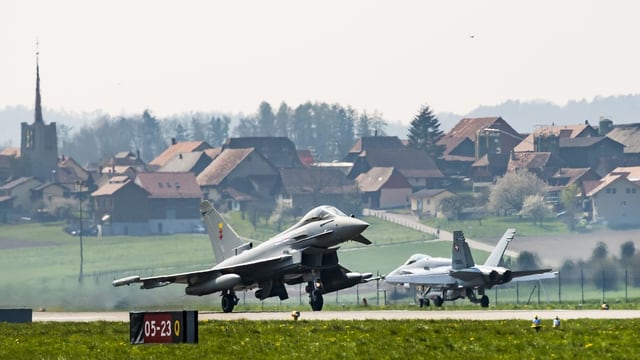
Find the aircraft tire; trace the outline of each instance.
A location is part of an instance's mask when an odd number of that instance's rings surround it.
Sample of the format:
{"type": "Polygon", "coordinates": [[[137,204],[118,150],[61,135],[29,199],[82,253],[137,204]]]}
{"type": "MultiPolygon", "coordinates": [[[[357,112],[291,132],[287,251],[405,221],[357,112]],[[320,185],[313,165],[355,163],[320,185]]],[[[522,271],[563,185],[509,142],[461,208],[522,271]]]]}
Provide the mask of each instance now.
{"type": "Polygon", "coordinates": [[[222,296],[221,303],[223,312],[228,313],[232,312],[236,302],[233,294],[225,294],[222,296]]]}
{"type": "Polygon", "coordinates": [[[480,300],[480,303],[481,307],[485,308],[489,307],[489,300],[488,296],[484,295],[483,295],[480,300]]]}
{"type": "Polygon", "coordinates": [[[444,300],[440,296],[436,296],[433,300],[434,302],[434,306],[437,307],[441,307],[443,304],[444,300]]]}
{"type": "Polygon", "coordinates": [[[321,311],[323,307],[323,297],[319,290],[313,290],[310,295],[310,300],[309,302],[313,311],[321,311]]]}

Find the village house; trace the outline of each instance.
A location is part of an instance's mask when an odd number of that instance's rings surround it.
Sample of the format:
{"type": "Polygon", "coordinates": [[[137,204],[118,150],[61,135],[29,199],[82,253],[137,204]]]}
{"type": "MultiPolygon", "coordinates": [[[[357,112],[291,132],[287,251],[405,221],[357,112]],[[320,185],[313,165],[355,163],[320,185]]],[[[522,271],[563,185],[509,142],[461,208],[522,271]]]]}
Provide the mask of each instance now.
{"type": "Polygon", "coordinates": [[[153,234],[165,234],[194,232],[201,224],[199,209],[199,205],[202,198],[202,193],[198,185],[194,174],[187,172],[174,172],[170,173],[151,172],[147,173],[139,173],[134,182],[148,193],[146,199],[148,211],[149,232],[153,234]]]}
{"type": "Polygon", "coordinates": [[[358,175],[367,172],[375,167],[393,167],[400,172],[411,185],[413,192],[424,188],[442,188],[445,177],[438,168],[434,160],[429,157],[425,151],[409,148],[387,149],[381,149],[377,148],[364,151],[356,158],[348,176],[354,180],[358,175]]]}
{"type": "Polygon", "coordinates": [[[611,226],[640,226],[640,167],[618,167],[598,181],[585,183],[586,193],[587,198],[591,200],[592,217],[592,221],[601,223],[605,223],[611,226]]]}
{"type": "Polygon", "coordinates": [[[404,207],[408,207],[408,199],[412,192],[411,184],[407,180],[400,172],[393,167],[373,167],[368,172],[359,174],[355,180],[362,194],[362,203],[364,207],[374,209],[387,209],[404,207]]]}
{"type": "Polygon", "coordinates": [[[441,201],[448,197],[455,196],[455,194],[445,189],[424,189],[409,195],[411,211],[420,217],[424,216],[429,217],[437,217],[441,201]]]}
{"type": "Polygon", "coordinates": [[[150,231],[148,222],[149,216],[149,205],[147,201],[148,192],[138,185],[130,178],[126,176],[114,176],[106,183],[90,194],[93,201],[94,211],[96,222],[102,226],[102,235],[147,235],[150,231]]]}
{"type": "Polygon", "coordinates": [[[321,205],[332,205],[347,213],[352,213],[356,210],[360,195],[355,182],[347,177],[339,169],[323,167],[313,167],[293,169],[280,169],[279,174],[281,184],[275,196],[276,204],[292,209],[293,215],[297,216],[302,215],[312,208],[321,205]]]}
{"type": "Polygon", "coordinates": [[[0,186],[0,196],[9,196],[12,200],[12,206],[15,211],[22,214],[30,214],[34,209],[34,205],[36,205],[36,199],[34,198],[32,190],[43,183],[41,181],[33,177],[21,177],[11,181],[10,181],[0,186]]]}
{"type": "Polygon", "coordinates": [[[267,203],[273,205],[273,193],[279,177],[277,169],[254,148],[240,148],[238,149],[224,149],[196,178],[205,198],[215,203],[217,207],[223,210],[229,210],[244,211],[251,203],[260,204],[267,203]]]}
{"type": "Polygon", "coordinates": [[[204,141],[187,141],[177,142],[175,138],[172,138],[170,146],[148,163],[149,170],[156,170],[164,166],[179,154],[184,154],[194,152],[202,152],[213,147],[204,141]]]}
{"type": "Polygon", "coordinates": [[[288,168],[299,168],[304,167],[299,157],[294,143],[288,137],[241,137],[237,138],[229,138],[223,146],[223,151],[229,149],[240,149],[253,148],[259,153],[277,169],[288,168]]]}

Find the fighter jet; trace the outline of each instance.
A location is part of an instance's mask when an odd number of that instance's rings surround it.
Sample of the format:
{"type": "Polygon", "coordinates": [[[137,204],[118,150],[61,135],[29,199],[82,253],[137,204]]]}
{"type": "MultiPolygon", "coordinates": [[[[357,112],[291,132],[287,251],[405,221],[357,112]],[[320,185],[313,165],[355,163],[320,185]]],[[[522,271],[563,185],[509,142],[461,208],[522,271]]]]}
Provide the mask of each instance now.
{"type": "Polygon", "coordinates": [[[285,231],[254,247],[252,242],[244,242],[207,200],[201,202],[200,209],[203,220],[206,226],[215,257],[216,263],[212,268],[197,271],[149,277],[131,276],[112,281],[113,287],[141,283],[141,290],[165,286],[173,283],[186,284],[185,294],[200,296],[220,292],[223,312],[232,312],[234,307],[238,302],[237,291],[257,289],[254,295],[261,300],[276,296],[283,300],[289,298],[285,285],[305,283],[311,307],[314,311],[320,311],[323,306],[323,294],[353,286],[370,278],[373,274],[352,272],[341,266],[338,262],[337,250],[339,244],[351,240],[367,245],[372,243],[361,234],[370,225],[364,221],[345,214],[335,207],[326,205],[313,208],[295,224],[285,231]]]}
{"type": "Polygon", "coordinates": [[[513,271],[500,265],[504,253],[508,245],[513,239],[515,235],[515,229],[507,229],[498,243],[483,265],[476,265],[462,231],[453,231],[453,238],[452,255],[451,259],[420,254],[414,254],[401,266],[394,270],[384,278],[387,283],[407,286],[416,285],[420,302],[428,306],[431,299],[437,307],[441,307],[444,301],[451,301],[466,297],[473,303],[480,303],[481,307],[489,307],[489,299],[485,294],[485,290],[497,285],[504,284],[519,278],[528,281],[556,277],[558,272],[553,272],[549,269],[540,269],[520,271],[513,271]]]}

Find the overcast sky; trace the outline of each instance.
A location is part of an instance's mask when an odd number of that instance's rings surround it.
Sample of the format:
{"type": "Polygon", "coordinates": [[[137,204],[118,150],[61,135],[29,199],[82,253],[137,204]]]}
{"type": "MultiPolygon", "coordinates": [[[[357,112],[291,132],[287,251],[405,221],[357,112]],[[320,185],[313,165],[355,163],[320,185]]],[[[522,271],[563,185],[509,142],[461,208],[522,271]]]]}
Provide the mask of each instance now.
{"type": "Polygon", "coordinates": [[[375,1],[371,0],[277,1],[118,1],[57,1],[1,0],[0,5],[0,107],[19,105],[34,106],[36,40],[39,44],[43,105],[48,108],[81,112],[100,109],[111,114],[138,113],[147,108],[159,117],[187,111],[255,112],[262,100],[270,102],[275,109],[283,101],[294,107],[306,101],[336,102],[359,110],[380,111],[386,120],[409,122],[422,104],[428,104],[434,111],[464,114],[480,105],[494,105],[509,99],[548,100],[562,106],[567,100],[640,93],[640,1],[539,0],[531,1],[375,1]]]}

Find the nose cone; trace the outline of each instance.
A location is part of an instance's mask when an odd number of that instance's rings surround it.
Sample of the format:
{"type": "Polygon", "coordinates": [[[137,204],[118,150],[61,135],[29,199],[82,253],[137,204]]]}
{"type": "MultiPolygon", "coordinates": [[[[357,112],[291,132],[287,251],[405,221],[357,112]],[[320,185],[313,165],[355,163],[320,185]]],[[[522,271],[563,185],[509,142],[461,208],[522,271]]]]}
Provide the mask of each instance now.
{"type": "Polygon", "coordinates": [[[368,223],[360,219],[355,218],[353,217],[349,217],[345,225],[345,226],[349,228],[354,232],[352,233],[358,234],[362,233],[369,225],[368,223]]]}
{"type": "Polygon", "coordinates": [[[360,234],[370,225],[368,223],[362,220],[352,217],[348,217],[343,219],[341,226],[341,235],[342,241],[353,240],[367,245],[371,243],[370,241],[360,234]]]}

